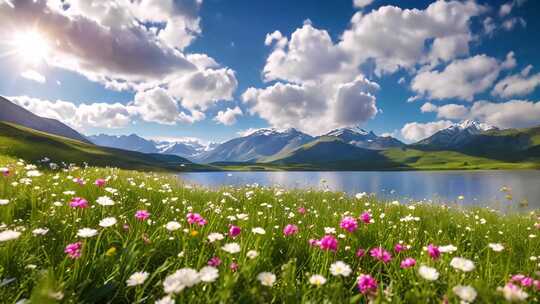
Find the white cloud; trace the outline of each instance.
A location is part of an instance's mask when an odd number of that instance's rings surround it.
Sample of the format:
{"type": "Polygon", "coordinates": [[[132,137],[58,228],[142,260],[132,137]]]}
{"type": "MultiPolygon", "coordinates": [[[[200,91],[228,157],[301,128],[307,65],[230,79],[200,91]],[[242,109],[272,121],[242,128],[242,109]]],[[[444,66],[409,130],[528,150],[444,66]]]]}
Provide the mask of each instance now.
{"type": "Polygon", "coordinates": [[[441,71],[434,70],[421,72],[415,76],[411,83],[411,88],[418,93],[426,96],[431,99],[438,99],[457,98],[472,101],[476,94],[483,92],[492,86],[501,71],[501,67],[496,59],[483,55],[478,55],[465,59],[456,59],[441,71]]]}
{"type": "MultiPolygon", "coordinates": [[[[85,76],[89,80],[103,84],[106,88],[116,90],[129,90],[142,93],[155,88],[169,89],[169,94],[189,110],[192,114],[180,113],[180,121],[196,121],[205,116],[202,112],[219,100],[231,100],[233,93],[237,86],[236,76],[233,70],[218,65],[214,59],[205,54],[186,54],[182,50],[193,42],[195,38],[201,34],[199,12],[202,0],[139,0],[135,1],[125,0],[112,1],[102,0],[89,1],[85,0],[19,0],[10,5],[0,1],[0,19],[3,25],[0,31],[0,37],[4,42],[13,39],[13,33],[35,31],[48,41],[50,50],[45,61],[50,66],[70,70],[85,76]]],[[[171,121],[160,116],[156,121],[171,121]]]]}
{"type": "Polygon", "coordinates": [[[14,97],[8,97],[8,99],[39,116],[56,119],[69,125],[79,130],[91,127],[119,128],[124,127],[129,124],[131,115],[124,105],[117,103],[112,104],[104,103],[81,104],[77,105],[71,102],[59,100],[53,101],[46,100],[24,96],[16,96],[14,97]]]}
{"type": "Polygon", "coordinates": [[[540,102],[535,102],[523,100],[513,100],[503,103],[495,103],[484,101],[475,102],[469,111],[468,117],[496,126],[500,128],[517,128],[537,126],[540,124],[540,102]]]}
{"type": "Polygon", "coordinates": [[[197,71],[172,80],[169,85],[169,93],[174,97],[181,99],[182,106],[191,110],[205,110],[220,100],[225,100],[229,101],[233,99],[233,94],[237,87],[238,83],[234,71],[230,69],[222,68],[224,69],[210,69],[197,71]]]}
{"type": "Polygon", "coordinates": [[[242,99],[250,108],[250,112],[258,115],[269,122],[269,124],[277,128],[286,128],[293,127],[311,134],[321,134],[340,126],[351,126],[361,124],[376,115],[377,111],[374,94],[378,90],[379,86],[359,75],[357,78],[350,82],[336,84],[332,89],[322,86],[308,83],[299,85],[279,82],[264,89],[250,88],[243,93],[242,99]]]}
{"type": "Polygon", "coordinates": [[[172,125],[179,122],[184,123],[192,123],[204,119],[205,117],[204,113],[198,111],[192,110],[190,114],[181,111],[177,102],[165,89],[157,87],[146,91],[141,91],[136,94],[133,102],[129,105],[129,109],[132,113],[138,115],[143,120],[149,122],[154,122],[162,124],[172,125]]]}
{"type": "Polygon", "coordinates": [[[502,5],[501,6],[499,10],[499,16],[503,17],[510,14],[513,8],[513,2],[509,2],[502,5]]]}
{"type": "Polygon", "coordinates": [[[217,115],[214,119],[216,121],[224,125],[229,126],[235,124],[237,120],[237,116],[242,116],[243,114],[242,110],[237,106],[234,108],[228,108],[224,111],[219,111],[217,115]]]}
{"type": "Polygon", "coordinates": [[[353,0],[353,6],[356,8],[364,8],[366,6],[370,5],[375,0],[353,0]]]}
{"type": "Polygon", "coordinates": [[[454,104],[449,104],[439,107],[433,106],[425,106],[430,109],[427,112],[436,112],[439,119],[463,120],[465,119],[474,120],[501,128],[517,128],[537,126],[540,124],[540,102],[535,102],[524,100],[512,100],[505,102],[497,103],[486,101],[478,101],[473,103],[470,107],[454,104]]]}
{"type": "Polygon", "coordinates": [[[280,79],[296,83],[303,83],[307,81],[319,80],[331,74],[338,73],[341,69],[342,63],[346,62],[347,56],[342,50],[333,43],[327,31],[314,28],[310,23],[305,23],[303,27],[296,30],[292,33],[290,41],[284,37],[277,31],[266,36],[265,45],[270,45],[275,41],[277,41],[274,49],[267,59],[263,72],[264,77],[266,81],[276,80],[280,79]]]}
{"type": "Polygon", "coordinates": [[[521,73],[508,76],[498,82],[495,86],[491,93],[492,95],[506,98],[520,96],[524,96],[533,92],[536,88],[540,86],[540,73],[534,74],[529,76],[530,71],[532,68],[531,64],[521,71],[521,73]]]}
{"type": "Polygon", "coordinates": [[[46,80],[45,76],[34,70],[26,70],[20,74],[20,76],[26,79],[34,81],[40,83],[45,83],[46,81],[46,80]]]}
{"type": "Polygon", "coordinates": [[[502,28],[506,30],[507,31],[509,31],[513,29],[518,25],[520,25],[524,28],[525,28],[527,24],[525,20],[523,18],[519,17],[514,17],[504,21],[502,24],[502,28]]]}
{"type": "Polygon", "coordinates": [[[403,138],[411,142],[415,142],[428,137],[440,130],[450,127],[453,123],[450,121],[444,120],[439,121],[424,123],[413,122],[405,124],[401,131],[403,138]]]}
{"type": "Polygon", "coordinates": [[[436,106],[430,103],[425,103],[421,108],[422,113],[429,112],[433,112],[437,113],[437,117],[440,118],[456,120],[462,119],[467,116],[468,112],[468,108],[462,105],[453,104],[449,104],[441,106],[436,106]]]}
{"type": "Polygon", "coordinates": [[[425,10],[413,9],[403,9],[393,6],[385,6],[364,15],[360,11],[354,15],[351,21],[351,28],[344,32],[339,46],[354,57],[354,63],[361,64],[370,58],[374,60],[376,66],[375,70],[378,74],[395,72],[399,68],[412,69],[419,63],[437,60],[449,60],[458,56],[467,55],[469,50],[468,45],[471,39],[470,20],[486,11],[485,7],[479,5],[473,1],[462,2],[454,1],[436,1],[428,6],[425,10]],[[434,48],[430,48],[430,41],[433,41],[434,48]]]}

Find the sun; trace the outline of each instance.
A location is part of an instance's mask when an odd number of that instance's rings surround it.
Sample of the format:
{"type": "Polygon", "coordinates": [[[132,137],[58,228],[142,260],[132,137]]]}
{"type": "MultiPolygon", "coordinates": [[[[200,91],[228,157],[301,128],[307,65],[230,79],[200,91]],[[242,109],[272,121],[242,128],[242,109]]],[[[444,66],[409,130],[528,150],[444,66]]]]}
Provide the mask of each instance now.
{"type": "Polygon", "coordinates": [[[14,51],[20,59],[27,63],[33,64],[37,64],[43,62],[47,57],[49,53],[50,49],[48,42],[43,35],[36,31],[25,32],[17,33],[13,41],[14,51]]]}

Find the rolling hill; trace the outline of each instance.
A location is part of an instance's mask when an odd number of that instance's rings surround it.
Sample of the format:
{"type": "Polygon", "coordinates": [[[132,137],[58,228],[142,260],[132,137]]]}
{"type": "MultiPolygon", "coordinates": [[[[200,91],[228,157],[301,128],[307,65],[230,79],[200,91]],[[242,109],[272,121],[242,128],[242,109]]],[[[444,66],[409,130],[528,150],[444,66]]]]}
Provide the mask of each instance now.
{"type": "Polygon", "coordinates": [[[37,161],[47,158],[56,163],[73,163],[79,165],[86,163],[93,166],[113,166],[125,169],[146,170],[162,170],[179,171],[208,170],[209,166],[202,166],[193,163],[184,158],[172,155],[148,154],[111,148],[100,147],[92,144],[35,130],[25,127],[10,123],[0,122],[0,155],[4,155],[15,158],[22,158],[29,161],[37,161]]]}
{"type": "Polygon", "coordinates": [[[38,116],[18,105],[0,96],[0,121],[5,121],[36,130],[60,136],[69,138],[87,143],[91,143],[88,139],[73,129],[57,120],[38,116]]]}

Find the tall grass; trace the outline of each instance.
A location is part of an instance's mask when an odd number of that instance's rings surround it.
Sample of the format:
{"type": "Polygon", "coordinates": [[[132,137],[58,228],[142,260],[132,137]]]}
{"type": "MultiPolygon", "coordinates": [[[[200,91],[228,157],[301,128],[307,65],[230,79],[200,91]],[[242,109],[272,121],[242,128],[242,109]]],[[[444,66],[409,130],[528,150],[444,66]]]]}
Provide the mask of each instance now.
{"type": "Polygon", "coordinates": [[[221,259],[218,278],[212,282],[200,282],[170,296],[178,303],[353,303],[373,301],[377,303],[458,303],[460,299],[453,290],[456,285],[470,285],[478,294],[474,303],[496,303],[513,294],[507,290],[506,294],[496,288],[508,286],[512,275],[521,274],[533,280],[532,287],[518,277],[510,285],[527,294],[526,302],[539,301],[538,280],[540,246],[536,213],[504,215],[489,209],[467,209],[418,203],[406,205],[382,201],[371,195],[356,198],[333,192],[293,191],[258,187],[230,188],[214,191],[186,186],[174,177],[160,174],[123,171],[115,169],[77,168],[50,170],[40,169],[42,176],[26,177],[33,168],[24,163],[2,158],[0,166],[9,168],[9,175],[0,177],[0,198],[10,202],[0,206],[1,231],[21,231],[19,238],[0,242],[0,303],[13,303],[27,298],[36,303],[152,303],[166,297],[163,283],[167,276],[182,268],[202,269],[214,257],[221,259]],[[351,233],[339,227],[343,216],[357,217],[367,211],[374,219],[368,224],[358,221],[358,229],[351,233]],[[357,276],[369,273],[378,283],[377,290],[362,295],[357,286],[357,276]],[[322,249],[309,243],[311,239],[319,239],[328,234],[334,235],[339,243],[336,251],[322,249]],[[445,253],[438,259],[432,259],[425,249],[428,244],[456,246],[457,251],[445,253]],[[449,265],[453,257],[462,257],[474,261],[475,269],[466,273],[449,265]],[[392,254],[392,260],[386,264],[371,257],[368,250],[380,246],[392,254]],[[333,276],[329,268],[338,260],[351,266],[352,272],[349,276],[333,276]],[[418,274],[420,265],[434,267],[441,275],[431,282],[418,274]],[[81,256],[75,259],[63,252],[67,244],[82,242],[81,256]],[[148,276],[141,285],[129,286],[126,282],[135,272],[147,272],[148,276]],[[271,272],[277,277],[272,286],[265,286],[257,279],[261,272],[271,272]],[[189,224],[185,219],[189,212],[200,214],[206,221],[206,225],[189,224]],[[69,204],[73,197],[84,197],[90,205],[84,209],[71,208],[69,204]],[[80,228],[97,229],[97,235],[87,238],[76,236],[80,228]],[[240,245],[240,252],[232,254],[223,250],[221,246],[233,242],[240,245]],[[310,284],[310,276],[320,274],[327,279],[321,287],[310,284]],[[415,258],[417,265],[404,270],[399,264],[407,257],[415,258]],[[113,216],[118,223],[111,227],[99,227],[100,220],[113,216]],[[95,200],[106,195],[116,203],[112,206],[100,206],[95,200]],[[286,237],[282,229],[289,224],[297,225],[299,232],[286,237]],[[240,226],[241,232],[235,239],[227,235],[230,225],[240,226]],[[142,222],[133,215],[138,210],[147,210],[151,216],[142,222]],[[216,232],[224,235],[224,239],[210,243],[208,235],[216,232]],[[170,231],[164,226],[171,221],[180,223],[181,229],[170,231]],[[500,244],[505,248],[498,253],[489,247],[490,242],[500,244]],[[410,249],[397,253],[392,248],[400,243],[410,249]],[[106,178],[106,186],[96,186],[93,181],[106,178]],[[254,227],[264,228],[265,234],[251,232],[254,227]],[[48,229],[45,235],[35,234],[37,228],[48,229]],[[356,251],[361,248],[367,253],[359,258],[356,251]],[[258,253],[256,257],[246,255],[253,250],[258,253]]]}

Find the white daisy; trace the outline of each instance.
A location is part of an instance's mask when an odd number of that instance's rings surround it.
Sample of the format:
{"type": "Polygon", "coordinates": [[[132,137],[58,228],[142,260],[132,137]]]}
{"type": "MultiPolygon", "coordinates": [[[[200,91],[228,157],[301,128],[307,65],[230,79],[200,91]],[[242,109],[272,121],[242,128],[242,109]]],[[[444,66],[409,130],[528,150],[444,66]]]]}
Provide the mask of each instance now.
{"type": "Polygon", "coordinates": [[[99,226],[104,227],[104,228],[114,226],[117,222],[116,218],[112,217],[108,217],[103,219],[99,222],[99,226]]]}
{"type": "Polygon", "coordinates": [[[229,253],[233,254],[237,253],[241,251],[240,245],[237,243],[227,243],[221,248],[225,251],[229,253]]]}
{"type": "Polygon", "coordinates": [[[330,269],[331,274],[335,276],[342,276],[346,277],[349,276],[352,271],[349,265],[341,261],[334,262],[336,263],[331,264],[330,269]]]}
{"type": "Polygon", "coordinates": [[[219,276],[219,272],[217,268],[210,266],[204,266],[199,272],[199,276],[201,281],[206,282],[214,282],[219,276]]]}
{"type": "Polygon", "coordinates": [[[268,272],[262,272],[257,275],[257,279],[260,281],[263,286],[267,286],[272,287],[276,280],[276,276],[272,273],[268,272]]]}
{"type": "Polygon", "coordinates": [[[434,268],[423,265],[421,267],[420,265],[418,272],[421,277],[429,281],[434,281],[438,279],[439,277],[439,272],[434,268]]]}
{"type": "Polygon", "coordinates": [[[455,257],[451,260],[450,265],[454,268],[465,272],[469,272],[475,269],[475,266],[473,261],[463,258],[459,257],[455,257]]]}
{"type": "Polygon", "coordinates": [[[309,278],[309,283],[316,286],[320,286],[325,284],[326,283],[326,279],[324,276],[317,274],[313,275],[309,278]]]}
{"type": "Polygon", "coordinates": [[[147,272],[136,272],[132,274],[126,282],[127,286],[134,286],[141,285],[145,282],[149,275],[149,273],[147,272]]]}
{"type": "Polygon", "coordinates": [[[77,236],[84,238],[89,238],[97,235],[97,230],[90,228],[81,228],[83,229],[79,229],[77,233],[77,236]]]}

